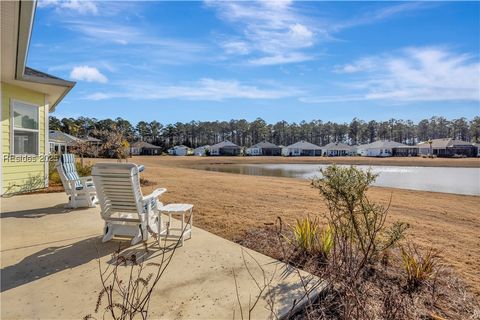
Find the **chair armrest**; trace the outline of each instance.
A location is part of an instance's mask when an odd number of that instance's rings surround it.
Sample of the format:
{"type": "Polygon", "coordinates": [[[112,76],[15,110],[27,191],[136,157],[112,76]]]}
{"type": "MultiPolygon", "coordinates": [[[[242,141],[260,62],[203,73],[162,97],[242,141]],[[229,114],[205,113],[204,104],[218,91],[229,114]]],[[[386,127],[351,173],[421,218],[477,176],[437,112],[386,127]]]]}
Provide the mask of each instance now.
{"type": "Polygon", "coordinates": [[[165,188],[159,188],[155,190],[150,194],[148,195],[143,197],[142,200],[144,203],[152,199],[152,198],[156,198],[163,194],[163,193],[167,191],[167,189],[165,188]]]}
{"type": "Polygon", "coordinates": [[[85,182],[89,182],[93,181],[93,177],[91,176],[86,176],[84,177],[80,177],[81,182],[84,184],[85,182]]]}

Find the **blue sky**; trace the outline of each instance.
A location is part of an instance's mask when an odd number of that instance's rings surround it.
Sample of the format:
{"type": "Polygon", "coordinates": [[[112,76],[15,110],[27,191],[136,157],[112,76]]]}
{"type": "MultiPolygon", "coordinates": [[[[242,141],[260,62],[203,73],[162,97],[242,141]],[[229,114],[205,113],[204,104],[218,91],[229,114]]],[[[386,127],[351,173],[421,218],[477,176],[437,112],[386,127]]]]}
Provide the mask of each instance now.
{"type": "Polygon", "coordinates": [[[354,116],[366,120],[384,120],[392,117],[415,120],[436,116],[472,118],[480,113],[480,28],[480,2],[363,2],[219,1],[175,2],[71,1],[39,0],[27,65],[77,82],[77,85],[58,107],[54,115],[60,117],[125,118],[133,122],[157,120],[162,123],[187,122],[193,120],[219,120],[264,118],[267,122],[321,119],[325,121],[350,121],[354,116]]]}

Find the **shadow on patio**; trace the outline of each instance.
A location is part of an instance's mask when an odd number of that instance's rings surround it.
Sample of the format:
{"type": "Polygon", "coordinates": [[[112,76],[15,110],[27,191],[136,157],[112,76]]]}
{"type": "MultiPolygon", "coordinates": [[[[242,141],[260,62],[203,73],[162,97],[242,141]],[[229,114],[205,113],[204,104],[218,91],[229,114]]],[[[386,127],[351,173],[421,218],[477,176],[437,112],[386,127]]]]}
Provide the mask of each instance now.
{"type": "Polygon", "coordinates": [[[63,214],[71,212],[74,210],[77,211],[83,209],[73,209],[65,208],[65,204],[61,204],[51,207],[47,207],[35,209],[4,212],[1,213],[0,218],[39,218],[43,217],[47,215],[58,214],[63,214]]]}
{"type": "Polygon", "coordinates": [[[71,244],[59,246],[52,246],[41,250],[24,258],[16,264],[1,269],[2,280],[1,285],[1,292],[17,287],[64,270],[73,268],[91,261],[98,258],[111,254],[119,248],[119,242],[101,243],[101,237],[92,237],[71,244]]]}

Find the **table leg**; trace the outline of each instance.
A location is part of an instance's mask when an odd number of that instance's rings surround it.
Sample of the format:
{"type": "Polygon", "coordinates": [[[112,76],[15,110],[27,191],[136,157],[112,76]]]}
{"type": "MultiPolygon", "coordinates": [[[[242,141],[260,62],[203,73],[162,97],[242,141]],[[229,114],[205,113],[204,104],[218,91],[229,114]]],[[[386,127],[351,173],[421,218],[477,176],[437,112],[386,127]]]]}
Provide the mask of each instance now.
{"type": "Polygon", "coordinates": [[[192,238],[193,226],[193,208],[191,208],[190,211],[190,219],[189,217],[190,223],[190,238],[192,238]]]}
{"type": "Polygon", "coordinates": [[[182,215],[181,232],[181,243],[183,247],[184,244],[184,234],[186,230],[184,230],[184,217],[185,217],[184,213],[180,214],[182,215]]]}

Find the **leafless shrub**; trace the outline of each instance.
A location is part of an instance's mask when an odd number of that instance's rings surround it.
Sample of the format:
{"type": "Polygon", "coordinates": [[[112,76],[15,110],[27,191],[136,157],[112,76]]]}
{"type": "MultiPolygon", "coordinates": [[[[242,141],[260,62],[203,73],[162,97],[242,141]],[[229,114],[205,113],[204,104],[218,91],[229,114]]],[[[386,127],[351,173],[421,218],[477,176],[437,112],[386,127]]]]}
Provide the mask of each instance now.
{"type": "Polygon", "coordinates": [[[104,141],[99,151],[104,157],[108,157],[115,158],[119,161],[125,160],[129,155],[129,144],[124,134],[115,125],[109,130],[96,130],[93,132],[95,136],[100,137],[101,140],[104,141]]]}
{"type": "MultiPolygon", "coordinates": [[[[182,239],[178,239],[173,245],[167,246],[167,238],[162,245],[158,246],[160,260],[157,262],[149,262],[140,256],[148,256],[149,250],[146,242],[143,243],[143,249],[130,254],[124,254],[120,248],[111,255],[111,263],[104,269],[99,258],[97,261],[100,275],[101,289],[98,295],[94,311],[95,314],[101,314],[101,319],[110,318],[116,320],[135,319],[139,318],[144,319],[149,319],[149,308],[154,289],[161,280],[173,257],[182,239]]],[[[88,314],[83,319],[96,319],[92,314],[88,314]]],[[[185,229],[180,232],[182,237],[185,229]]],[[[156,234],[152,234],[156,241],[156,234]]],[[[186,225],[190,224],[189,220],[186,225]]]]}
{"type": "MultiPolygon", "coordinates": [[[[249,295],[248,308],[249,309],[244,311],[238,288],[237,276],[233,268],[232,272],[235,284],[236,296],[241,319],[252,319],[252,313],[262,298],[265,298],[272,318],[277,318],[275,311],[275,295],[271,286],[276,274],[276,269],[269,277],[263,267],[256,258],[242,248],[241,253],[242,253],[243,265],[258,290],[258,292],[253,295],[249,295]],[[245,255],[246,254],[250,260],[254,262],[254,267],[262,273],[260,277],[254,275],[254,270],[250,267],[245,255]]],[[[236,317],[236,309],[234,309],[233,316],[234,320],[236,317]]]]}

